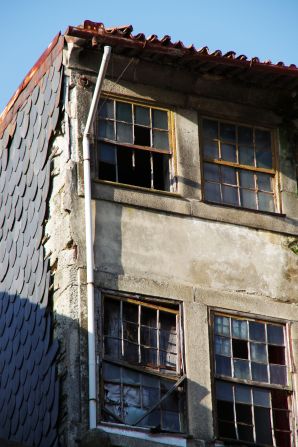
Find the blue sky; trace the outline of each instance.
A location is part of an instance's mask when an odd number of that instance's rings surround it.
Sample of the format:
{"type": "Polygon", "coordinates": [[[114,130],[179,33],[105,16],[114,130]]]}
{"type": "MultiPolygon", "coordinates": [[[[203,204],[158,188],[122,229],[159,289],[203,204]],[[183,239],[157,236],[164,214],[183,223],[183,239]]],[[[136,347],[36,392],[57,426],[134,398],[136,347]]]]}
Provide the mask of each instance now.
{"type": "Polygon", "coordinates": [[[80,0],[3,0],[1,7],[0,22],[0,36],[2,60],[0,74],[0,112],[2,110],[29,70],[58,31],[65,31],[68,25],[78,25],[86,19],[103,22],[107,26],[126,24],[132,24],[135,33],[156,34],[160,37],[166,34],[172,35],[172,40],[181,40],[186,44],[193,44],[198,48],[207,45],[210,50],[220,49],[224,51],[234,50],[239,54],[245,54],[250,58],[257,55],[261,60],[270,59],[275,63],[281,60],[287,64],[294,63],[298,66],[298,0],[185,0],[181,1],[153,0],[149,2],[116,0],[110,1],[80,0]]]}

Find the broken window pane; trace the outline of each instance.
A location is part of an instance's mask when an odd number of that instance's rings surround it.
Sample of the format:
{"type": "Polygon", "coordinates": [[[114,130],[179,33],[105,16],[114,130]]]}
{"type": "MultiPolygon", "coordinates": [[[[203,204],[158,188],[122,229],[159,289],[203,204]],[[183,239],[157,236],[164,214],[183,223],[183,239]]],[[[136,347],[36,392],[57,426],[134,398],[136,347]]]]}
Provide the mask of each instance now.
{"type": "Polygon", "coordinates": [[[269,363],[277,364],[281,365],[285,365],[285,348],[283,347],[278,346],[268,345],[268,349],[269,363]]]}
{"type": "Polygon", "coordinates": [[[139,106],[135,106],[135,124],[141,125],[150,126],[150,109],[148,108],[143,107],[139,106]]]}
{"type": "Polygon", "coordinates": [[[239,440],[243,441],[252,442],[253,442],[254,438],[253,433],[253,428],[254,427],[245,425],[239,424],[237,425],[239,440]]]}
{"type": "Polygon", "coordinates": [[[232,402],[224,401],[217,401],[217,412],[219,419],[223,419],[227,421],[233,421],[234,419],[234,409],[233,404],[232,402]]]}
{"type": "Polygon", "coordinates": [[[237,358],[246,359],[248,359],[248,345],[246,341],[238,340],[234,339],[232,340],[233,352],[233,356],[237,358]]]}
{"type": "Polygon", "coordinates": [[[168,123],[168,112],[148,107],[134,106],[130,103],[112,100],[104,101],[99,106],[98,139],[100,145],[103,140],[107,140],[116,141],[115,151],[117,160],[115,163],[108,163],[99,156],[98,158],[99,164],[98,175],[100,179],[104,180],[117,181],[121,183],[165,191],[169,191],[173,184],[170,178],[170,147],[168,123]],[[168,151],[168,153],[156,153],[150,150],[153,146],[157,149],[168,151]],[[131,146],[129,150],[124,150],[123,144],[131,146]],[[155,124],[155,129],[151,119],[151,113],[155,124]],[[116,111],[116,116],[114,116],[114,107],[116,111]]]}
{"type": "Polygon", "coordinates": [[[249,405],[244,404],[240,403],[236,403],[236,418],[237,422],[240,422],[248,424],[252,424],[252,415],[251,406],[249,405]]]}
{"type": "Polygon", "coordinates": [[[116,146],[107,144],[101,142],[99,148],[100,170],[100,177],[104,180],[116,181],[116,146]]]}
{"type": "Polygon", "coordinates": [[[257,443],[268,445],[272,445],[272,434],[271,427],[270,410],[265,408],[259,407],[255,407],[254,410],[255,418],[256,440],[257,443]]]}
{"type": "Polygon", "coordinates": [[[138,363],[139,359],[139,352],[138,345],[136,344],[130,343],[126,341],[124,341],[124,350],[123,357],[127,362],[138,363]]]}
{"type": "Polygon", "coordinates": [[[151,147],[151,133],[150,128],[138,126],[136,124],[134,127],[134,144],[141,146],[151,147]]]}
{"type": "Polygon", "coordinates": [[[291,447],[291,433],[287,432],[275,431],[275,438],[277,447],[291,447]]]}
{"type": "Polygon", "coordinates": [[[230,423],[223,421],[218,421],[218,426],[219,436],[225,438],[233,439],[237,439],[236,436],[235,428],[234,423],[230,423]]]}

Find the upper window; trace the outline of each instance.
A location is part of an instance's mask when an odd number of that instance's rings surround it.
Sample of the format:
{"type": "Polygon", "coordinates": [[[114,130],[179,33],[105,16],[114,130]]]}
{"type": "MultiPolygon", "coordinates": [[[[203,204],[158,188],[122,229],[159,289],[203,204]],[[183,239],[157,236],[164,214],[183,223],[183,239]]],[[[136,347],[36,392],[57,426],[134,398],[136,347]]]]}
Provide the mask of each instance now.
{"type": "Polygon", "coordinates": [[[102,416],[105,421],[117,422],[135,426],[153,428],[157,431],[179,432],[184,431],[184,380],[181,341],[179,308],[175,305],[157,304],[153,302],[142,301],[126,297],[104,296],[103,352],[103,363],[101,388],[102,392],[102,416]]]}
{"type": "Polygon", "coordinates": [[[274,158],[272,138],[272,134],[270,130],[218,121],[204,118],[202,124],[203,166],[204,190],[204,200],[219,203],[257,210],[272,212],[277,210],[275,190],[275,181],[274,158]]]}
{"type": "Polygon", "coordinates": [[[101,101],[99,105],[97,139],[98,137],[98,179],[106,180],[153,189],[169,191],[170,187],[171,132],[170,119],[170,111],[107,98],[101,101]]]}
{"type": "Polygon", "coordinates": [[[291,387],[288,369],[285,326],[281,324],[215,314],[213,320],[214,337],[215,389],[218,434],[220,438],[239,441],[253,445],[287,447],[291,447],[291,387]]]}

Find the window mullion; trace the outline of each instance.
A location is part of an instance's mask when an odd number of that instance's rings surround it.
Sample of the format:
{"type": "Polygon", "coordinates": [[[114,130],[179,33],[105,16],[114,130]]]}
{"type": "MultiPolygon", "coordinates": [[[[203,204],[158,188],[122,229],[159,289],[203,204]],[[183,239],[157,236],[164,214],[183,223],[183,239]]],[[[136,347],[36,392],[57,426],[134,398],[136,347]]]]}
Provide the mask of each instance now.
{"type": "Polygon", "coordinates": [[[160,370],[160,312],[158,308],[157,310],[157,316],[156,314],[157,320],[156,324],[157,326],[157,365],[160,370]]]}
{"type": "Polygon", "coordinates": [[[273,444],[274,447],[276,446],[276,442],[274,428],[273,413],[272,398],[272,394],[271,391],[269,395],[270,397],[270,418],[271,428],[273,444]]]}
{"type": "Polygon", "coordinates": [[[123,319],[123,301],[120,301],[120,320],[121,338],[121,356],[124,357],[124,336],[123,319]]]}
{"type": "Polygon", "coordinates": [[[141,363],[141,305],[138,305],[138,353],[139,363],[141,363]]]}
{"type": "Polygon", "coordinates": [[[253,430],[253,434],[254,442],[256,442],[256,428],[255,419],[254,402],[253,393],[253,389],[254,388],[250,387],[251,399],[252,416],[253,430]]]}
{"type": "Polygon", "coordinates": [[[239,440],[238,429],[237,421],[236,406],[236,402],[235,389],[235,385],[232,386],[233,398],[233,406],[234,420],[234,424],[236,436],[237,440],[239,440]]]}

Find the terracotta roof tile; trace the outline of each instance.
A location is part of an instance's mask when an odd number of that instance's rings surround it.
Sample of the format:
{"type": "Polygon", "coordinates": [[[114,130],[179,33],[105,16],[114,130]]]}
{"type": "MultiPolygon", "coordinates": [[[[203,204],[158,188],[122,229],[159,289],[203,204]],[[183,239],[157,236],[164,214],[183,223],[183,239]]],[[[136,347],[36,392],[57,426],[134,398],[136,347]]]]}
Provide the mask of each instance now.
{"type": "MultiPolygon", "coordinates": [[[[196,48],[192,45],[187,47],[180,41],[176,42],[172,42],[171,38],[168,34],[159,39],[157,35],[153,34],[146,38],[144,34],[140,33],[133,35],[133,27],[130,25],[125,25],[106,28],[102,22],[94,22],[86,19],[83,24],[76,27],[69,27],[66,34],[76,35],[83,34],[92,34],[102,38],[110,36],[119,38],[123,38],[123,46],[125,43],[124,39],[132,44],[145,43],[155,47],[165,48],[179,50],[183,51],[186,55],[189,53],[196,54],[199,56],[206,56],[212,60],[220,60],[229,62],[234,61],[236,63],[247,64],[251,66],[259,65],[258,67],[283,69],[298,76],[298,70],[295,64],[287,66],[282,62],[280,62],[273,64],[270,60],[262,61],[257,57],[252,57],[250,60],[245,54],[238,55],[233,51],[229,51],[223,54],[220,50],[217,50],[210,52],[207,46],[200,48],[196,48]]],[[[145,48],[149,48],[147,44],[145,48]]]]}

